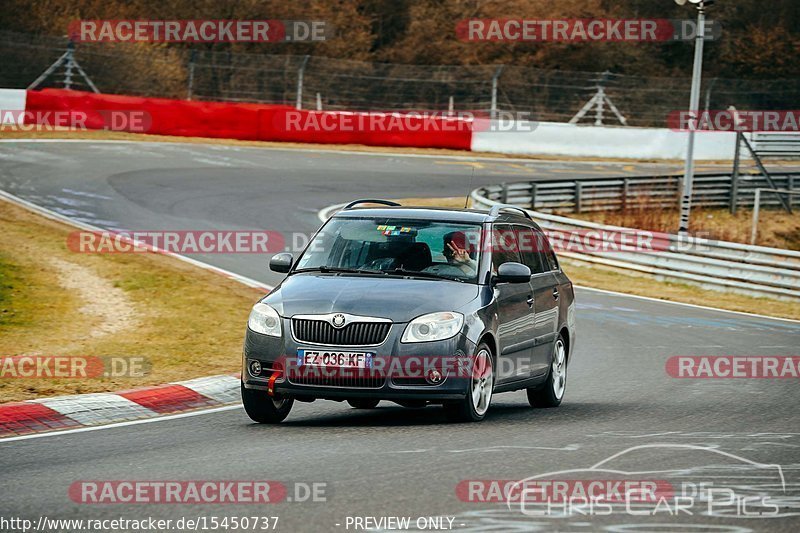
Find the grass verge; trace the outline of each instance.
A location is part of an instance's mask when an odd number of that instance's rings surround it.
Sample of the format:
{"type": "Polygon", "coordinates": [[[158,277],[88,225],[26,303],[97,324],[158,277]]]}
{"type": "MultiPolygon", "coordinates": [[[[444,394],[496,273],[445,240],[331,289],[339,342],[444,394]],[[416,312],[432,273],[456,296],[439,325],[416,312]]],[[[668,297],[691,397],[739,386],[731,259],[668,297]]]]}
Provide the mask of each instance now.
{"type": "MultiPolygon", "coordinates": [[[[690,232],[710,239],[750,244],[752,225],[752,209],[740,209],[735,216],[725,209],[692,208],[690,232]]],[[[679,222],[679,211],[675,209],[632,208],[627,210],[584,213],[565,213],[566,216],[604,224],[635,228],[659,232],[673,233],[679,222]]],[[[783,210],[774,208],[768,209],[762,208],[759,215],[757,245],[793,250],[800,250],[800,214],[796,211],[791,214],[783,210]]]]}
{"type": "Polygon", "coordinates": [[[105,377],[81,379],[29,379],[0,376],[0,403],[56,395],[121,390],[216,374],[238,372],[244,329],[250,308],[262,293],[223,277],[163,255],[153,253],[96,255],[73,253],[66,248],[66,237],[74,228],[45,218],[5,201],[0,200],[0,326],[0,357],[31,355],[143,357],[150,372],[142,377],[105,377]]]}
{"type": "MultiPolygon", "coordinates": [[[[651,276],[637,274],[629,271],[598,265],[590,265],[577,261],[562,258],[561,262],[565,272],[576,285],[690,304],[714,307],[723,309],[800,320],[800,306],[793,302],[767,298],[758,298],[732,293],[703,289],[696,286],[677,282],[654,280],[651,276]]],[[[449,198],[409,198],[396,200],[405,205],[464,208],[464,197],[453,197],[449,198]]]]}

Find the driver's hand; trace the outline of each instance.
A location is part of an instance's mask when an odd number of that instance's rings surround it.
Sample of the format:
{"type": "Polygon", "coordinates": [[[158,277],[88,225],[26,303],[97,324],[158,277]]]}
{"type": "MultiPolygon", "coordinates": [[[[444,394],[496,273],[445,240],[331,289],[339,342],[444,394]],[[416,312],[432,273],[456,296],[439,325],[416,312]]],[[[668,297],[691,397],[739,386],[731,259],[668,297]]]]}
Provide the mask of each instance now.
{"type": "Polygon", "coordinates": [[[472,261],[468,253],[465,249],[461,249],[455,245],[451,242],[452,243],[447,243],[448,248],[450,249],[453,254],[453,262],[461,264],[468,264],[472,261]]]}

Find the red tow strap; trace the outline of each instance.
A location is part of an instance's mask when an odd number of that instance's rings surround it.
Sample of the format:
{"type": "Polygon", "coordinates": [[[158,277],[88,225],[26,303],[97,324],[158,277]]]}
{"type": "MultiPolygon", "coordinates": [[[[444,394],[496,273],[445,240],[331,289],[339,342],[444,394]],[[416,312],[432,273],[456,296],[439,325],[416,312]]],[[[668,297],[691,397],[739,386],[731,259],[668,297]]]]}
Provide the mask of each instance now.
{"type": "Polygon", "coordinates": [[[274,397],[275,396],[274,385],[278,377],[280,377],[281,373],[280,371],[275,371],[270,377],[268,381],[268,388],[267,392],[270,397],[274,397]]]}

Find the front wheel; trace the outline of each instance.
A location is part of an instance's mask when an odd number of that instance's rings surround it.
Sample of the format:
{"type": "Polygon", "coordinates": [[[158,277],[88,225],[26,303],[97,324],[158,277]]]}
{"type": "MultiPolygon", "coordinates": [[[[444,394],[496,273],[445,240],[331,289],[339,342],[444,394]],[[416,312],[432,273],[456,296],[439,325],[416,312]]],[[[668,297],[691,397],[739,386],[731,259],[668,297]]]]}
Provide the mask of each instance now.
{"type": "Polygon", "coordinates": [[[492,396],[494,383],[493,362],[490,350],[487,344],[483,343],[478,346],[477,353],[473,359],[472,370],[468,385],[467,395],[463,400],[455,402],[448,402],[444,404],[446,417],[452,421],[480,421],[484,419],[488,410],[492,396]]]}
{"type": "Polygon", "coordinates": [[[530,405],[534,407],[556,407],[561,404],[566,388],[567,368],[566,345],[560,333],[555,343],[552,363],[546,380],[544,385],[538,388],[531,388],[527,389],[527,395],[530,405]]]}
{"type": "Polygon", "coordinates": [[[294,399],[285,397],[282,398],[270,397],[266,391],[245,388],[241,383],[241,393],[243,405],[247,414],[253,421],[264,424],[276,424],[282,422],[288,415],[294,403],[294,399]]]}

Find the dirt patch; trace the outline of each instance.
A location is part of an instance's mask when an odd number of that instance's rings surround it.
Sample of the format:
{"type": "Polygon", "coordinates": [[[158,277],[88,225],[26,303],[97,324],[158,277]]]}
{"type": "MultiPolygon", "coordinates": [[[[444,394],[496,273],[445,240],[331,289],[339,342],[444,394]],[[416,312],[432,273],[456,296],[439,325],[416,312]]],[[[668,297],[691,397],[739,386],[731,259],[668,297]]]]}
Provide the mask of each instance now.
{"type": "Polygon", "coordinates": [[[0,324],[0,357],[23,355],[109,357],[136,358],[145,361],[146,374],[134,377],[125,376],[76,379],[27,379],[0,377],[0,402],[23,400],[55,395],[122,390],[217,374],[238,372],[240,365],[244,329],[250,309],[263,292],[167,256],[153,253],[127,254],[84,254],[71,252],[66,246],[68,234],[75,228],[41,217],[6,201],[0,201],[0,324]]]}
{"type": "Polygon", "coordinates": [[[96,338],[119,333],[127,329],[135,328],[139,321],[139,314],[136,310],[133,302],[123,290],[115,286],[108,280],[99,276],[90,269],[80,265],[58,259],[50,259],[51,263],[58,271],[60,285],[73,292],[82,303],[79,311],[98,322],[88,333],[92,337],[96,338]]]}

